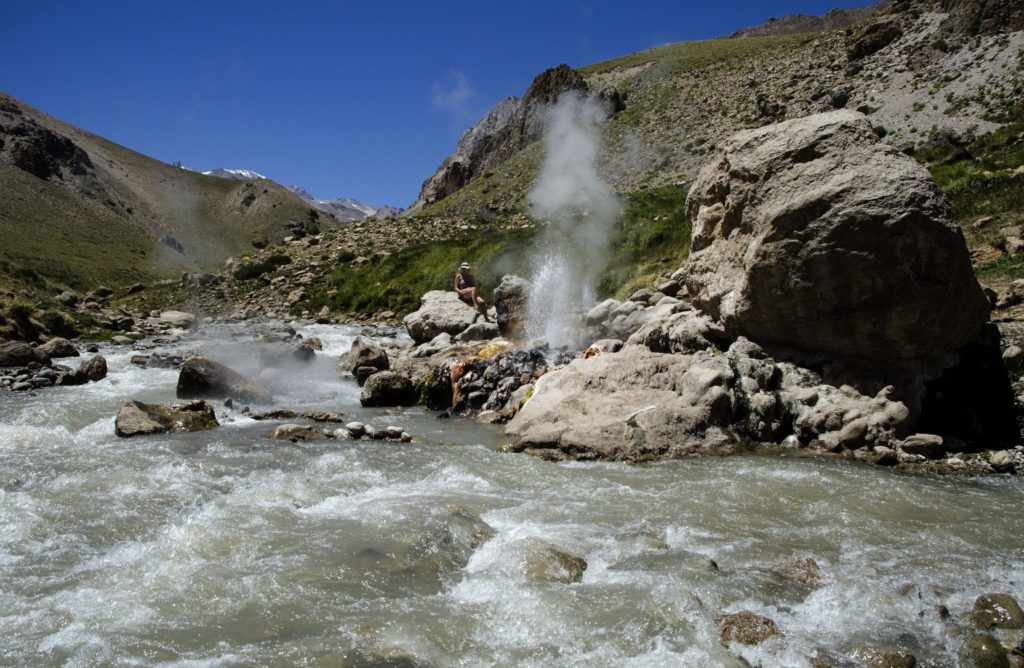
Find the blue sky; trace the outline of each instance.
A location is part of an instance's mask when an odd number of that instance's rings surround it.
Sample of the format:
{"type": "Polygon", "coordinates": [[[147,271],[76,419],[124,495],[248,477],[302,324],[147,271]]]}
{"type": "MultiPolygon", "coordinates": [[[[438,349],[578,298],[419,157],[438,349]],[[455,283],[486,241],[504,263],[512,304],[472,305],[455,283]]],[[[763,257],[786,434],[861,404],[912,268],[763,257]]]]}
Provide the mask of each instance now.
{"type": "Polygon", "coordinates": [[[856,7],[866,2],[768,0],[731,2],[554,0],[548,1],[354,2],[340,1],[272,2],[51,0],[7,4],[0,48],[0,89],[54,116],[156,158],[203,168],[225,167],[254,169],[282,183],[303,185],[320,198],[349,196],[371,204],[406,206],[414,200],[421,183],[453,148],[461,132],[504,96],[522,94],[536,73],[562,62],[580,66],[666,43],[713,37],[787,13],[822,13],[833,7],[856,7]]]}

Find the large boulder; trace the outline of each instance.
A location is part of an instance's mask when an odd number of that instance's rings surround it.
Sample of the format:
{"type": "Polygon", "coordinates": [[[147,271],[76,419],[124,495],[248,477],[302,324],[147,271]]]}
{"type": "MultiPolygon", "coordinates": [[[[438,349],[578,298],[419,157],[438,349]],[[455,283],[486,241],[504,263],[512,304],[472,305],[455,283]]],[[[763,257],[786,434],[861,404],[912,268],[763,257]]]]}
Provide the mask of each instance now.
{"type": "Polygon", "coordinates": [[[80,353],[75,345],[66,339],[61,337],[55,337],[38,347],[39,350],[46,354],[51,358],[58,358],[79,357],[80,353]]]}
{"type": "Polygon", "coordinates": [[[505,429],[513,438],[512,449],[552,458],[606,459],[636,461],[692,454],[706,449],[712,452],[731,452],[732,444],[718,428],[728,424],[733,411],[731,386],[733,374],[724,357],[702,352],[692,356],[655,353],[640,347],[631,347],[622,352],[575,360],[565,368],[542,376],[536,383],[534,393],[505,429]]]}
{"type": "Polygon", "coordinates": [[[349,351],[341,356],[337,369],[340,374],[349,374],[360,368],[371,368],[380,371],[390,369],[390,363],[388,355],[385,349],[362,336],[358,336],[353,342],[349,351]]]}
{"type": "Polygon", "coordinates": [[[409,378],[390,371],[382,371],[368,377],[362,389],[360,399],[362,406],[371,407],[404,406],[415,404],[417,400],[417,395],[414,384],[409,378]]]}
{"type": "Polygon", "coordinates": [[[27,343],[21,342],[12,342],[0,344],[0,367],[16,367],[25,366],[33,362],[44,364],[49,364],[50,360],[49,356],[42,350],[38,348],[34,348],[27,343]]]}
{"type": "Polygon", "coordinates": [[[455,336],[473,324],[480,315],[478,311],[462,301],[454,290],[447,291],[430,291],[422,296],[420,309],[407,315],[403,321],[409,334],[417,344],[428,342],[443,332],[455,336]]]}
{"type": "Polygon", "coordinates": [[[95,382],[103,379],[107,376],[108,368],[106,360],[102,355],[96,354],[87,360],[81,363],[74,374],[83,382],[95,382]]]}
{"type": "Polygon", "coordinates": [[[687,213],[693,225],[692,249],[686,268],[686,284],[696,306],[722,322],[732,336],[743,335],[763,345],[772,344],[836,355],[878,359],[910,358],[951,351],[979,337],[990,306],[973,273],[968,252],[951,207],[923,166],[876,138],[865,116],[845,109],[738,133],[724,142],[716,158],[701,171],[688,196],[687,213]]]}
{"type": "Polygon", "coordinates": [[[182,329],[190,329],[196,325],[196,317],[193,313],[173,310],[168,310],[161,313],[158,319],[161,324],[182,329]]]}
{"type": "Polygon", "coordinates": [[[213,428],[219,426],[213,408],[207,402],[200,400],[168,406],[155,404],[147,404],[129,399],[123,403],[115,419],[115,434],[121,437],[128,437],[161,433],[189,432],[213,428]]]}
{"type": "Polygon", "coordinates": [[[236,401],[259,403],[270,403],[272,399],[271,391],[262,384],[247,378],[227,367],[210,359],[201,357],[193,357],[184,362],[180,371],[176,390],[178,398],[212,398],[219,399],[230,398],[236,401]]]}
{"type": "Polygon", "coordinates": [[[507,336],[518,336],[523,333],[526,321],[526,310],[531,288],[529,281],[518,276],[507,275],[502,277],[501,282],[494,291],[494,304],[496,311],[496,321],[502,335],[507,336]]]}

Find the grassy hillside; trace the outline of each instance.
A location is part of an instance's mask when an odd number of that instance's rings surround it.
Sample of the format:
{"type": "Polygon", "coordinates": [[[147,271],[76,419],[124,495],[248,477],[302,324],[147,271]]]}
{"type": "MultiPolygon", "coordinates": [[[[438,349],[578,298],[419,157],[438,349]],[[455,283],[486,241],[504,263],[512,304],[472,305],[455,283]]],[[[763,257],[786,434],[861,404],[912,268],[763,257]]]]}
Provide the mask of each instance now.
{"type": "Polygon", "coordinates": [[[210,270],[232,256],[252,248],[252,241],[278,241],[290,233],[289,224],[326,223],[330,220],[311,211],[307,204],[277,184],[267,181],[238,181],[199,174],[168,165],[64,123],[0,93],[0,231],[5,241],[0,247],[0,288],[52,292],[67,288],[86,290],[101,284],[118,285],[176,275],[182,271],[210,270]]]}

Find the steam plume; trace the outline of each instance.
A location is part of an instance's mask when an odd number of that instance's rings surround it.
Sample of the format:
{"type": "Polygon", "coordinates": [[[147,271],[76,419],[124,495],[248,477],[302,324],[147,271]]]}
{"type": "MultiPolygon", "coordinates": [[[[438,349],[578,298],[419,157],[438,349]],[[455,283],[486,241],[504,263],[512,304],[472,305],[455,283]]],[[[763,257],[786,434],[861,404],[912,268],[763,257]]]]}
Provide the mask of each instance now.
{"type": "Polygon", "coordinates": [[[548,110],[544,141],[546,154],[538,179],[528,196],[532,217],[546,223],[538,257],[534,260],[531,297],[527,306],[527,330],[530,335],[542,337],[555,347],[574,343],[578,315],[582,307],[594,301],[596,280],[606,261],[609,235],[621,212],[621,206],[616,196],[599,175],[600,128],[607,116],[607,110],[595,100],[572,93],[562,95],[556,104],[548,110]]]}

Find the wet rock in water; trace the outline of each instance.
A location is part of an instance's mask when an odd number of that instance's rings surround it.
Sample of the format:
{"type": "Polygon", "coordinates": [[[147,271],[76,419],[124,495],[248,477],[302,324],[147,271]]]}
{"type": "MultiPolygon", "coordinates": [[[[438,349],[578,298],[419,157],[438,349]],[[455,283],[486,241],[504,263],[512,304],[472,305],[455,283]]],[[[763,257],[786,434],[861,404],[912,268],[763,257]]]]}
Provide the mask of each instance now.
{"type": "Polygon", "coordinates": [[[494,322],[477,322],[470,326],[454,337],[454,341],[463,342],[486,341],[499,337],[499,326],[494,322]]]}
{"type": "Polygon", "coordinates": [[[480,315],[478,311],[461,300],[454,290],[447,291],[430,291],[423,295],[419,309],[405,317],[403,321],[409,334],[417,344],[428,342],[443,332],[454,336],[462,332],[475,322],[480,315]]]}
{"type": "Polygon", "coordinates": [[[981,629],[988,630],[993,628],[1010,629],[1024,629],[1024,613],[1019,604],[1011,595],[1003,593],[990,593],[981,596],[976,599],[973,610],[973,618],[976,625],[981,629]]]}
{"type": "Polygon", "coordinates": [[[108,370],[107,364],[105,358],[101,355],[97,354],[80,364],[76,372],[75,372],[78,377],[85,380],[82,382],[95,382],[103,379],[107,376],[108,370]]]}
{"type": "Polygon", "coordinates": [[[130,345],[134,342],[132,338],[124,335],[114,335],[110,340],[112,344],[119,345],[130,345]]]}
{"type": "Polygon", "coordinates": [[[946,452],[946,447],[944,439],[940,436],[932,434],[914,434],[901,441],[898,445],[900,450],[905,453],[915,455],[920,455],[928,459],[941,458],[946,452]]]}
{"type": "Polygon", "coordinates": [[[863,114],[838,110],[741,132],[724,142],[720,154],[701,171],[687,198],[687,213],[693,224],[692,250],[686,264],[687,284],[695,306],[723,323],[731,336],[743,335],[759,343],[784,345],[802,350],[873,359],[910,358],[952,351],[980,336],[990,305],[975,277],[964,239],[951,207],[923,166],[877,139],[863,114]]]}
{"type": "Polygon", "coordinates": [[[16,367],[25,366],[33,362],[45,365],[50,363],[50,358],[44,351],[38,348],[34,348],[27,343],[21,342],[12,342],[0,344],[0,367],[16,367]]]}
{"type": "Polygon", "coordinates": [[[283,409],[277,409],[254,413],[249,416],[253,419],[261,421],[265,420],[290,419],[297,417],[297,413],[293,410],[281,408],[283,409]]]}
{"type": "Polygon", "coordinates": [[[385,438],[389,440],[400,440],[403,434],[403,430],[396,426],[390,425],[384,428],[385,438]]]}
{"type": "Polygon", "coordinates": [[[863,657],[865,665],[869,668],[914,668],[917,664],[917,659],[912,653],[902,650],[885,650],[883,651],[871,651],[865,652],[863,657]]]}
{"type": "Polygon", "coordinates": [[[362,367],[365,379],[370,374],[366,374],[365,369],[372,369],[376,372],[390,369],[390,361],[386,350],[382,347],[373,343],[363,336],[358,336],[353,342],[349,351],[341,356],[337,367],[339,374],[354,373],[362,367]]]}
{"type": "Polygon", "coordinates": [[[390,371],[384,371],[373,374],[368,378],[363,386],[360,397],[361,405],[368,407],[407,406],[415,404],[418,398],[415,387],[410,379],[390,371]]]}
{"type": "Polygon", "coordinates": [[[306,425],[288,423],[280,425],[274,429],[269,436],[269,438],[283,440],[288,440],[292,442],[311,442],[328,440],[328,436],[321,431],[312,428],[306,425]]]}
{"type": "Polygon", "coordinates": [[[304,418],[318,422],[333,423],[340,423],[344,421],[343,415],[342,414],[321,410],[314,410],[303,413],[304,418]]]}
{"type": "Polygon", "coordinates": [[[121,437],[166,433],[199,431],[219,426],[212,406],[201,400],[171,405],[147,404],[129,399],[124,402],[115,419],[115,433],[121,437]]]}
{"type": "Polygon", "coordinates": [[[960,662],[960,668],[1010,668],[1010,663],[1006,652],[997,639],[987,634],[977,634],[968,639],[960,648],[958,654],[960,662]]]}
{"type": "Polygon", "coordinates": [[[55,337],[38,347],[38,350],[44,353],[53,359],[62,358],[79,357],[80,353],[75,345],[66,339],[61,337],[55,337]]]}
{"type": "Polygon", "coordinates": [[[744,645],[756,645],[771,637],[781,635],[776,623],[770,618],[745,610],[724,616],[719,623],[720,638],[723,645],[728,646],[732,641],[744,645]]]}
{"type": "Polygon", "coordinates": [[[364,428],[364,436],[371,440],[380,440],[384,438],[384,434],[383,430],[378,429],[372,425],[368,424],[364,428]]]}
{"type": "Polygon", "coordinates": [[[158,318],[159,323],[167,326],[182,329],[192,329],[196,324],[197,320],[195,315],[191,313],[181,311],[169,310],[161,312],[158,318]]]}
{"type": "Polygon", "coordinates": [[[714,560],[704,555],[681,549],[668,549],[664,548],[651,553],[647,553],[633,556],[622,559],[609,566],[609,570],[628,570],[641,571],[645,573],[677,573],[682,572],[705,573],[715,573],[719,571],[719,566],[714,560]]]}
{"type": "Polygon", "coordinates": [[[178,398],[212,398],[221,399],[229,397],[237,401],[266,404],[272,401],[271,391],[265,386],[245,377],[224,365],[204,357],[193,357],[183,362],[179,375],[176,389],[178,398]]]}
{"type": "Polygon", "coordinates": [[[354,439],[360,439],[365,433],[365,424],[356,421],[345,424],[345,428],[347,431],[349,436],[354,439]]]}
{"type": "Polygon", "coordinates": [[[569,584],[581,582],[588,565],[585,559],[560,550],[550,545],[540,544],[528,546],[526,557],[526,576],[529,581],[536,584],[547,584],[556,583],[569,584]]]}
{"type": "Polygon", "coordinates": [[[811,587],[816,587],[820,585],[822,580],[820,569],[817,563],[813,558],[804,556],[795,558],[786,563],[776,571],[782,577],[787,580],[811,587]]]}
{"type": "Polygon", "coordinates": [[[494,291],[494,304],[496,312],[496,322],[502,336],[516,337],[522,335],[526,318],[526,308],[530,293],[531,285],[526,279],[513,275],[507,275],[502,277],[501,281],[494,291]]]}

